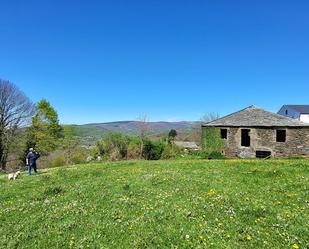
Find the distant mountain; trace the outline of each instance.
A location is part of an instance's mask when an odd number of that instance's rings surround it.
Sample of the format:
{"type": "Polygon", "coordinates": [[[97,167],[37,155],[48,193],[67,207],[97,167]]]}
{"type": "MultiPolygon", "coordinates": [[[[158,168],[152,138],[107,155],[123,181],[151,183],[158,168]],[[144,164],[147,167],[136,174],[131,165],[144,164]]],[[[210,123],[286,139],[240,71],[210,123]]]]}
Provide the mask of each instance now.
{"type": "MultiPolygon", "coordinates": [[[[99,128],[107,132],[122,132],[131,135],[137,135],[138,133],[139,127],[142,123],[138,121],[118,121],[120,122],[99,123],[95,123],[82,125],[82,126],[87,127],[92,127],[99,128]]],[[[168,132],[172,129],[178,130],[181,131],[190,129],[194,123],[195,122],[189,122],[185,121],[179,122],[166,122],[160,121],[162,122],[147,122],[147,126],[150,133],[157,133],[168,132]]]]}
{"type": "MultiPolygon", "coordinates": [[[[105,134],[112,132],[118,132],[133,136],[138,135],[141,122],[137,121],[119,121],[115,122],[99,123],[95,123],[80,125],[74,125],[75,131],[75,135],[81,138],[84,144],[90,145],[101,139],[105,134]]],[[[168,133],[171,129],[175,129],[179,133],[188,133],[198,122],[183,121],[179,122],[167,122],[161,121],[159,122],[147,122],[148,135],[154,137],[159,137],[164,135],[168,133]]]]}

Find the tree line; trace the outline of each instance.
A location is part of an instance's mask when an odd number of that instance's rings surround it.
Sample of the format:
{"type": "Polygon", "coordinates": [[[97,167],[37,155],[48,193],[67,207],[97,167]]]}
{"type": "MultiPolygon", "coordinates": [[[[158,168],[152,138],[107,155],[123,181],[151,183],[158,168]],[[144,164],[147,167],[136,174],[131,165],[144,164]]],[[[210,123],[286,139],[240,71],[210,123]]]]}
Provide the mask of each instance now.
{"type": "MultiPolygon", "coordinates": [[[[25,164],[25,158],[28,152],[29,148],[33,148],[42,156],[40,165],[45,164],[45,167],[82,163],[88,161],[100,159],[111,160],[138,159],[154,160],[175,158],[183,156],[183,150],[175,145],[174,141],[177,135],[177,131],[173,129],[167,134],[159,139],[153,140],[148,137],[149,130],[147,116],[143,115],[138,119],[139,131],[138,135],[134,137],[119,133],[113,133],[105,135],[93,148],[89,149],[82,145],[80,139],[75,135],[74,126],[63,126],[59,124],[59,120],[57,112],[45,98],[34,104],[16,85],[9,81],[0,79],[0,170],[6,170],[8,163],[14,162],[16,169],[16,164],[20,166],[25,164]]],[[[207,158],[211,155],[218,157],[213,152],[219,152],[224,144],[219,137],[218,131],[207,130],[202,133],[201,127],[201,123],[210,121],[219,117],[219,114],[207,113],[192,131],[192,137],[197,141],[202,138],[207,143],[201,143],[205,152],[199,152],[200,157],[207,158]]]]}
{"type": "Polygon", "coordinates": [[[57,113],[48,101],[44,99],[35,104],[14,84],[9,81],[0,79],[0,169],[5,170],[8,162],[11,160],[18,160],[22,163],[24,163],[25,157],[30,147],[34,148],[43,155],[47,155],[50,151],[54,150],[59,143],[61,138],[63,138],[63,129],[59,122],[57,113]]]}

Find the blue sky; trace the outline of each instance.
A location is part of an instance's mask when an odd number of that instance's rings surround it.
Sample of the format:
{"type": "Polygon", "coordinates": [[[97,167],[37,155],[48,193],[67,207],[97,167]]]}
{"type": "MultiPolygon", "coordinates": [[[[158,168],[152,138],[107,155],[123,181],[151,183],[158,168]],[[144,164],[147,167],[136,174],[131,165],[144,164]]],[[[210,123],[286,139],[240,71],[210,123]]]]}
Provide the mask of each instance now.
{"type": "Polygon", "coordinates": [[[13,0],[1,0],[0,5],[0,78],[10,80],[16,84],[34,101],[44,98],[48,99],[57,110],[62,123],[83,123],[122,120],[135,120],[141,113],[146,113],[151,121],[160,120],[197,120],[207,112],[217,112],[223,115],[236,111],[250,105],[255,105],[275,112],[284,104],[309,104],[309,1],[261,0],[257,1],[203,0],[199,1],[163,0],[136,1],[114,0],[107,1],[13,0]]]}

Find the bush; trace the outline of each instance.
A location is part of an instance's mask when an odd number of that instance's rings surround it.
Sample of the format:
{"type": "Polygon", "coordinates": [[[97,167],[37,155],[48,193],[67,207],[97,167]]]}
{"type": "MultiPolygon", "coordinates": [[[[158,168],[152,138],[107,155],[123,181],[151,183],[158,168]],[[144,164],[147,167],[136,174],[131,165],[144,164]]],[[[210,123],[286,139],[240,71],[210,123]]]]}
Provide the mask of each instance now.
{"type": "Polygon", "coordinates": [[[86,149],[82,147],[76,147],[73,154],[72,155],[69,162],[66,163],[71,164],[78,164],[85,163],[89,153],[88,153],[87,149],[86,149]]]}
{"type": "Polygon", "coordinates": [[[205,151],[199,151],[197,154],[200,159],[208,159],[209,157],[209,153],[205,151]]]}
{"type": "Polygon", "coordinates": [[[168,145],[166,146],[165,146],[163,151],[162,154],[161,158],[164,159],[171,159],[179,157],[183,152],[178,146],[174,145],[168,145]]]}
{"type": "Polygon", "coordinates": [[[51,166],[54,167],[58,167],[66,165],[66,161],[64,155],[59,155],[61,156],[58,156],[52,159],[51,162],[51,166]]]}
{"type": "Polygon", "coordinates": [[[91,153],[89,153],[91,157],[96,158],[99,156],[101,156],[101,154],[100,154],[98,146],[95,146],[91,148],[89,152],[91,153]]]}
{"type": "Polygon", "coordinates": [[[162,143],[158,141],[154,141],[146,140],[144,141],[143,152],[143,157],[147,160],[158,160],[161,158],[165,145],[162,143]]]}
{"type": "Polygon", "coordinates": [[[108,159],[112,161],[115,161],[123,159],[123,157],[120,151],[117,147],[116,147],[112,149],[108,155],[109,158],[108,159]]]}
{"type": "Polygon", "coordinates": [[[127,159],[136,159],[140,158],[141,154],[140,156],[141,152],[140,154],[141,148],[141,144],[139,140],[137,139],[132,138],[129,143],[128,145],[127,152],[127,159]]]}
{"type": "Polygon", "coordinates": [[[108,158],[113,154],[113,159],[115,156],[115,160],[117,158],[122,159],[126,158],[127,154],[127,146],[129,142],[129,137],[120,133],[109,133],[100,141],[96,144],[98,151],[99,155],[108,158]]]}
{"type": "Polygon", "coordinates": [[[63,148],[60,150],[58,150],[58,154],[59,153],[65,157],[66,165],[75,164],[85,163],[87,161],[87,157],[90,155],[91,151],[82,146],[78,140],[74,139],[68,139],[64,141],[63,148]]]}

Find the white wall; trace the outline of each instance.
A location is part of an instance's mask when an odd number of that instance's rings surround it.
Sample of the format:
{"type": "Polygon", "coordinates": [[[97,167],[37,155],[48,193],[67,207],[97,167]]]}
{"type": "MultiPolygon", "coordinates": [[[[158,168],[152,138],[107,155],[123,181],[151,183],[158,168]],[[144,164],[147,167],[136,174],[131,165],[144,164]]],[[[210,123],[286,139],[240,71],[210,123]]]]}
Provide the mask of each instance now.
{"type": "Polygon", "coordinates": [[[307,123],[309,123],[309,114],[301,114],[300,117],[300,121],[307,123]]]}

